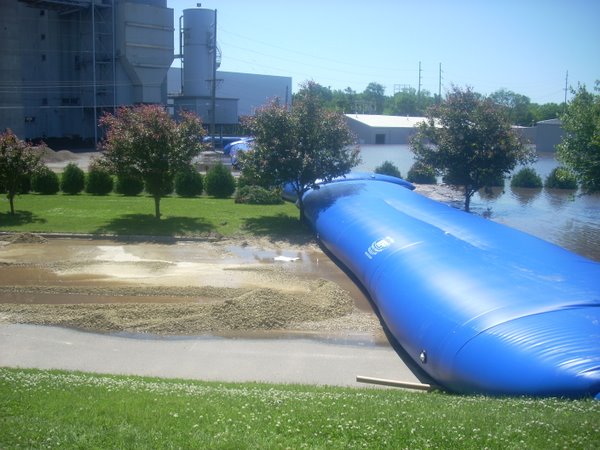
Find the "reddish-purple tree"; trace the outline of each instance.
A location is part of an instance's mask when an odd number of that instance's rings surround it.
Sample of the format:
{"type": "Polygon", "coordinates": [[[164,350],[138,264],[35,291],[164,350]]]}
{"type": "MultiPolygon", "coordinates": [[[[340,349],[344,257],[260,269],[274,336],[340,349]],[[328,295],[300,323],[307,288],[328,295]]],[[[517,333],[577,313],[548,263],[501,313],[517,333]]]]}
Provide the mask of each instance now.
{"type": "Polygon", "coordinates": [[[21,192],[24,177],[31,175],[39,167],[40,161],[40,156],[33,150],[29,144],[19,139],[11,130],[8,130],[0,135],[0,186],[2,186],[7,194],[10,206],[10,211],[11,215],[15,215],[14,202],[14,197],[21,192]]]}
{"type": "Polygon", "coordinates": [[[174,177],[177,172],[190,167],[192,159],[204,149],[202,139],[205,133],[200,120],[196,115],[186,112],[182,113],[180,122],[173,120],[164,107],[157,105],[139,105],[141,106],[119,108],[115,114],[105,114],[100,120],[100,124],[106,128],[106,134],[101,146],[103,151],[102,162],[113,173],[140,176],[144,181],[146,191],[155,199],[155,218],[160,219],[160,199],[172,191],[174,177]]]}

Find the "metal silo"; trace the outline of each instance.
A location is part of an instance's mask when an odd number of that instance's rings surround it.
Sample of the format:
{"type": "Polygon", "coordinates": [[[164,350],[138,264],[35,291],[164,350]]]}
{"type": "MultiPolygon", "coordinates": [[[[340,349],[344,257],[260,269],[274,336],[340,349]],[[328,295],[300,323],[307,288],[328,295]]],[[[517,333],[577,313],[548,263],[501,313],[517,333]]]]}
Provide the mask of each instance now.
{"type": "Polygon", "coordinates": [[[182,32],[183,42],[183,96],[209,97],[211,93],[213,74],[214,52],[216,48],[215,37],[215,26],[216,15],[214,10],[202,8],[183,9],[183,28],[182,32]]]}

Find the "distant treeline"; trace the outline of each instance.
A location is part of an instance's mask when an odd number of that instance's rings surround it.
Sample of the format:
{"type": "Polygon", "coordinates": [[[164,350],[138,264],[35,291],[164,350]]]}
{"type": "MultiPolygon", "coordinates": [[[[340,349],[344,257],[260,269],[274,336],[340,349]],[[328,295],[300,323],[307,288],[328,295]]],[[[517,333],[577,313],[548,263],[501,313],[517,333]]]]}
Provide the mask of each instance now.
{"type": "MultiPolygon", "coordinates": [[[[329,87],[319,86],[319,94],[326,108],[349,114],[375,114],[413,116],[426,116],[429,107],[441,101],[440,96],[423,89],[419,92],[414,88],[406,87],[390,96],[385,96],[385,87],[372,81],[361,94],[349,88],[342,90],[333,90],[329,87]]],[[[539,121],[557,118],[564,109],[564,105],[554,103],[540,104],[532,103],[528,97],[505,89],[501,89],[489,95],[496,103],[505,107],[511,121],[514,125],[531,126],[539,121]]],[[[303,95],[302,89],[293,96],[303,95]]]]}

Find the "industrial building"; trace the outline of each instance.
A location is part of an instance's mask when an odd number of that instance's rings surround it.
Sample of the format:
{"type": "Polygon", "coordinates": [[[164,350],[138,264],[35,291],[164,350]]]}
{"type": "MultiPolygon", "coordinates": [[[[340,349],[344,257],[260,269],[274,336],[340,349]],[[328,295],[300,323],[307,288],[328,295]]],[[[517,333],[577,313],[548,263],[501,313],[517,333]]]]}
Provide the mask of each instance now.
{"type": "MultiPolygon", "coordinates": [[[[374,144],[386,144],[399,145],[408,144],[411,136],[415,135],[418,124],[428,119],[424,117],[394,116],[360,114],[345,114],[346,120],[349,127],[357,137],[359,144],[369,145],[374,144]]],[[[563,134],[560,119],[553,119],[539,122],[533,127],[514,126],[513,130],[521,136],[527,143],[535,145],[538,151],[555,151],[557,146],[561,141],[563,134]]]]}
{"type": "Polygon", "coordinates": [[[166,0],[3,0],[0,4],[0,41],[2,60],[0,67],[0,129],[10,128],[19,136],[26,139],[72,137],[94,141],[98,137],[97,120],[104,111],[113,111],[116,106],[140,103],[167,103],[166,74],[174,58],[173,41],[173,10],[166,7],[166,0]]]}
{"type": "Polygon", "coordinates": [[[346,114],[345,116],[349,127],[356,135],[360,144],[407,144],[411,136],[416,133],[416,126],[421,122],[426,121],[425,117],[394,116],[362,114],[346,114]]]}
{"type": "Polygon", "coordinates": [[[186,9],[182,18],[176,18],[165,0],[1,0],[0,8],[0,131],[10,127],[19,137],[27,139],[64,140],[93,146],[101,136],[97,121],[105,111],[113,112],[117,106],[147,103],[172,105],[175,111],[185,109],[196,111],[206,124],[213,123],[218,127],[237,123],[239,116],[250,113],[270,98],[278,97],[281,102],[291,103],[291,78],[221,72],[216,72],[220,59],[216,38],[216,11],[202,8],[186,9]],[[167,76],[174,59],[180,59],[179,86],[168,99],[167,76]],[[180,49],[174,50],[174,32],[179,32],[182,43],[180,49]]]}
{"type": "Polygon", "coordinates": [[[217,31],[217,11],[203,8],[183,9],[183,15],[179,21],[181,68],[171,67],[168,76],[168,89],[170,102],[176,112],[182,109],[194,111],[201,117],[205,123],[216,123],[219,134],[230,125],[238,124],[240,116],[253,114],[256,109],[272,99],[277,99],[281,104],[290,105],[292,78],[288,77],[228,72],[218,71],[221,60],[221,53],[215,38],[217,31]]]}

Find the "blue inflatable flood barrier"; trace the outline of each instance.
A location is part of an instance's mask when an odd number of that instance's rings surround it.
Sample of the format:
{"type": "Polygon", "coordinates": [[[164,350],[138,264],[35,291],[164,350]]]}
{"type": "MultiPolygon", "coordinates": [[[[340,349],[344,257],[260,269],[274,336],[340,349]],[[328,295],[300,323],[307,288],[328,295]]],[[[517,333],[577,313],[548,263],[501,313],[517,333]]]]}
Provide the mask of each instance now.
{"type": "Polygon", "coordinates": [[[392,335],[413,360],[442,387],[454,392],[493,395],[559,396],[572,397],[600,396],[600,264],[530,235],[429,199],[411,191],[411,184],[363,174],[352,174],[308,191],[304,197],[305,216],[325,248],[350,270],[367,291],[392,335]]]}

